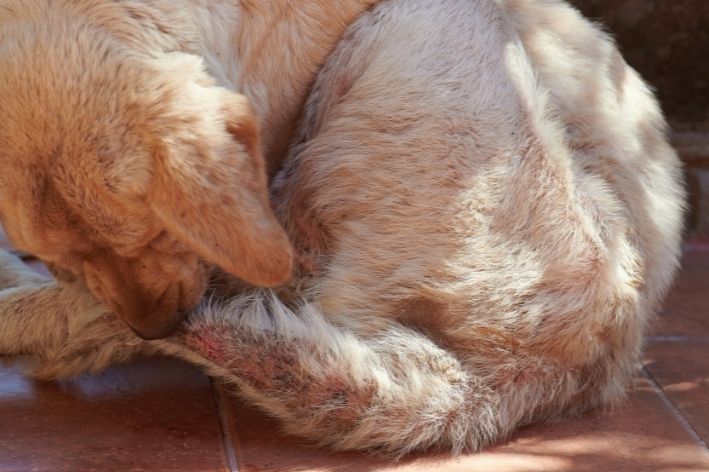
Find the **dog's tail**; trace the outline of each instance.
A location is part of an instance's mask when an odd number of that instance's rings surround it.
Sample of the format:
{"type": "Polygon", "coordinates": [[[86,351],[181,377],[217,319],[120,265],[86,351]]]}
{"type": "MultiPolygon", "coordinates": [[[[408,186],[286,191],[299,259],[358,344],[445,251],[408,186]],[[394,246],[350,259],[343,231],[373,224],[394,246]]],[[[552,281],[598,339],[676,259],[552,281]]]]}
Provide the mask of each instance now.
{"type": "Polygon", "coordinates": [[[330,323],[313,305],[305,304],[291,309],[268,290],[237,298],[225,304],[212,303],[197,311],[183,331],[166,341],[160,342],[163,350],[204,366],[211,374],[236,387],[235,393],[280,419],[287,431],[339,449],[375,449],[394,454],[403,454],[411,450],[434,446],[457,450],[477,448],[499,435],[498,418],[492,395],[470,378],[456,359],[420,334],[402,326],[393,324],[372,335],[353,332],[330,323]]]}
{"type": "Polygon", "coordinates": [[[418,332],[396,323],[381,327],[373,334],[339,326],[328,320],[315,306],[304,304],[292,309],[267,290],[238,298],[226,304],[210,304],[197,311],[183,330],[168,340],[158,342],[165,353],[183,357],[206,368],[210,374],[235,387],[235,393],[281,420],[286,431],[338,449],[358,449],[375,450],[396,456],[418,449],[435,448],[451,451],[476,450],[503,437],[525,420],[509,416],[529,413],[524,405],[511,405],[481,377],[476,377],[455,357],[418,332]]]}

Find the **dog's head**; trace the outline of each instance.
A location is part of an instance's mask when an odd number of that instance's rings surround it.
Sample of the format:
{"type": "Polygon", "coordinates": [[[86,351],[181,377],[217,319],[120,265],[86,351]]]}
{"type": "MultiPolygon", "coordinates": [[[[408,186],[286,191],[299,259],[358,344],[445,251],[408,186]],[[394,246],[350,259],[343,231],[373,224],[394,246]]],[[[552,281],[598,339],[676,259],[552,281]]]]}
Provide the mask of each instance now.
{"type": "Polygon", "coordinates": [[[144,58],[83,26],[68,24],[44,24],[4,18],[0,14],[0,217],[12,242],[19,248],[39,256],[59,277],[82,277],[91,291],[125,320],[140,335],[148,339],[167,335],[180,319],[180,314],[196,305],[203,293],[208,275],[205,260],[255,285],[272,286],[282,283],[290,276],[292,255],[288,239],[270,209],[257,125],[245,98],[214,85],[197,58],[179,52],[144,58]]]}

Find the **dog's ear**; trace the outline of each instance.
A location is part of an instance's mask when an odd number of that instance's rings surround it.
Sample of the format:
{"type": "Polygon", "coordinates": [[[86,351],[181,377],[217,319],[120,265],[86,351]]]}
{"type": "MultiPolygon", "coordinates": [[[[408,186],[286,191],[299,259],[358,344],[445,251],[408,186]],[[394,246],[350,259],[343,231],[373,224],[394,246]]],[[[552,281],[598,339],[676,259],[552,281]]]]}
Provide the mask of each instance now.
{"type": "Polygon", "coordinates": [[[150,206],[167,230],[200,256],[248,282],[263,286],[274,286],[286,281],[291,274],[292,264],[291,247],[285,232],[272,213],[267,195],[267,181],[260,146],[258,124],[245,97],[227,91],[221,88],[192,84],[192,90],[183,90],[184,94],[197,96],[184,97],[182,109],[175,109],[172,114],[177,121],[172,120],[158,139],[152,185],[148,195],[150,206]]]}

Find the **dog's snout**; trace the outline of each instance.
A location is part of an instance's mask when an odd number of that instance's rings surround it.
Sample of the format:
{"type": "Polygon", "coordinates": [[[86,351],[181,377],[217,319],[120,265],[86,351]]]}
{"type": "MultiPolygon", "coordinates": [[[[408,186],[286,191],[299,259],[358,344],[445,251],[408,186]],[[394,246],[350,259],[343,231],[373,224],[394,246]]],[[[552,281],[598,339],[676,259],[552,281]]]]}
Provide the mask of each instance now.
{"type": "Polygon", "coordinates": [[[206,272],[198,265],[192,265],[177,259],[164,261],[155,254],[145,254],[140,258],[103,258],[103,265],[89,263],[85,264],[84,276],[88,286],[95,296],[108,304],[115,313],[140,337],[146,339],[156,339],[165,337],[172,333],[186,315],[200,300],[206,285],[206,272]],[[176,270],[166,270],[172,267],[176,270]]]}
{"type": "Polygon", "coordinates": [[[196,304],[196,300],[185,306],[181,301],[179,295],[181,291],[179,283],[168,287],[162,295],[152,297],[144,293],[128,293],[126,298],[113,304],[115,310],[132,330],[140,337],[147,340],[159,339],[169,336],[186,317],[188,312],[196,304]]]}

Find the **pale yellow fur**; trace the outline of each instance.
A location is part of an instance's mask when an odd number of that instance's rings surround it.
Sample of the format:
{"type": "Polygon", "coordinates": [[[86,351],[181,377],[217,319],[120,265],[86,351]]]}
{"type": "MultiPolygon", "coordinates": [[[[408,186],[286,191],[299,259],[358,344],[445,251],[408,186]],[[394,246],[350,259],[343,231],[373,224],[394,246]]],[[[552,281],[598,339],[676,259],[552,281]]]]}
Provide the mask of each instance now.
{"type": "MultiPolygon", "coordinates": [[[[163,341],[141,341],[77,284],[33,286],[34,280],[9,258],[3,265],[9,289],[0,300],[0,353],[35,352],[43,362],[37,373],[46,377],[66,375],[152,351],[184,357],[235,386],[237,393],[282,420],[287,430],[337,448],[379,450],[397,454],[432,446],[455,450],[476,449],[506,436],[522,424],[614,404],[621,399],[640,355],[644,333],[672,279],[678,260],[684,194],[679,161],[665,139],[665,123],[650,90],[623,60],[610,39],[561,0],[426,0],[345,1],[342,8],[328,8],[329,2],[259,0],[181,4],[153,0],[142,6],[155,25],[176,14],[182,28],[156,28],[154,44],[179,49],[178,65],[202,59],[206,73],[173,65],[168,76],[187,91],[211,81],[247,98],[264,137],[260,145],[271,173],[271,203],[296,252],[296,265],[290,281],[272,290],[254,288],[225,276],[179,330],[163,341]]],[[[163,200],[179,203],[191,195],[188,187],[163,187],[163,200]]],[[[237,238],[246,223],[220,219],[216,229],[237,238]]],[[[212,252],[208,260],[232,272],[238,258],[212,252]]],[[[177,110],[194,110],[202,100],[186,94],[177,110]]],[[[152,164],[125,162],[122,177],[135,165],[160,173],[152,164]]],[[[147,225],[170,218],[145,212],[147,225]]],[[[20,165],[11,157],[3,156],[4,167],[20,165]]],[[[3,217],[13,202],[3,195],[3,217]]],[[[156,53],[159,68],[172,61],[156,53]]],[[[237,175],[232,185],[238,187],[248,175],[237,175]]],[[[0,12],[0,35],[7,20],[0,12]]]]}

